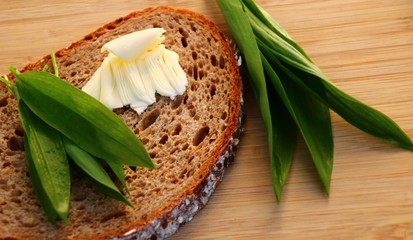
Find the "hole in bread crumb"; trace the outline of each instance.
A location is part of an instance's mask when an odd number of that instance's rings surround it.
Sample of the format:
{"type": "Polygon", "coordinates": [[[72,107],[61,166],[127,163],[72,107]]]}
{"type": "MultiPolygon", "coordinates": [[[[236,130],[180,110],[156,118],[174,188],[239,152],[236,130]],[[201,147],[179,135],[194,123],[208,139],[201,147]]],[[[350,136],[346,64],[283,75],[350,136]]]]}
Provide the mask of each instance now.
{"type": "Polygon", "coordinates": [[[190,26],[191,26],[191,30],[195,32],[197,31],[197,29],[194,23],[191,23],[190,26]]]}
{"type": "Polygon", "coordinates": [[[203,79],[204,75],[204,71],[200,70],[199,73],[199,78],[200,80],[203,79]]]}
{"type": "Polygon", "coordinates": [[[192,107],[189,109],[189,113],[190,117],[194,117],[196,115],[196,111],[194,107],[192,107]]]}
{"type": "Polygon", "coordinates": [[[188,164],[192,164],[190,163],[194,160],[195,156],[191,156],[188,160],[188,164]]]}
{"type": "Polygon", "coordinates": [[[8,104],[7,97],[3,97],[5,98],[0,99],[0,107],[3,107],[7,105],[8,104]]]}
{"type": "Polygon", "coordinates": [[[23,151],[24,149],[24,142],[23,138],[19,137],[17,138],[13,136],[8,140],[8,148],[13,151],[23,151]]]}
{"type": "Polygon", "coordinates": [[[156,121],[160,114],[160,110],[156,109],[153,111],[147,116],[142,120],[142,128],[145,129],[146,129],[150,126],[156,121]]]}
{"type": "Polygon", "coordinates": [[[227,117],[227,113],[225,110],[223,113],[222,111],[221,118],[223,120],[225,120],[227,117]]]}
{"type": "Polygon", "coordinates": [[[195,80],[198,80],[198,66],[195,64],[193,67],[193,76],[195,80]]]}
{"type": "Polygon", "coordinates": [[[188,46],[187,39],[188,38],[182,37],[181,40],[182,46],[185,48],[188,46]]]}
{"type": "Polygon", "coordinates": [[[183,152],[184,151],[188,149],[189,145],[187,142],[186,145],[185,143],[182,147],[183,152]]]}
{"type": "Polygon", "coordinates": [[[210,59],[210,61],[213,66],[217,66],[218,62],[217,63],[217,59],[215,55],[212,55],[210,59]]]}
{"type": "Polygon", "coordinates": [[[216,96],[216,86],[214,85],[213,84],[210,88],[210,95],[212,98],[215,94],[216,96]]]}
{"type": "Polygon", "coordinates": [[[198,59],[197,58],[197,53],[193,51],[192,54],[193,61],[194,60],[198,59]]]}
{"type": "Polygon", "coordinates": [[[74,77],[76,74],[76,72],[71,72],[70,75],[72,77],[74,77]]]}
{"type": "Polygon", "coordinates": [[[143,144],[147,144],[149,141],[149,139],[147,138],[142,138],[141,141],[143,144]]]}
{"type": "Polygon", "coordinates": [[[166,143],[168,139],[168,135],[165,135],[160,139],[159,143],[161,144],[165,144],[166,143]]]}
{"type": "Polygon", "coordinates": [[[190,36],[189,35],[184,29],[180,27],[179,29],[179,33],[184,37],[186,38],[190,36]]]}
{"type": "Polygon", "coordinates": [[[220,127],[221,131],[225,131],[226,129],[226,125],[223,125],[220,127]]]}
{"type": "Polygon", "coordinates": [[[221,69],[224,69],[225,67],[225,58],[224,60],[223,56],[221,56],[219,61],[219,65],[221,69]]]}
{"type": "Polygon", "coordinates": [[[182,96],[183,95],[181,95],[177,96],[174,100],[174,101],[171,102],[171,108],[174,109],[178,108],[181,104],[183,99],[182,96]]]}
{"type": "Polygon", "coordinates": [[[151,158],[155,158],[157,154],[157,152],[150,152],[149,155],[151,158]]]}
{"type": "Polygon", "coordinates": [[[179,135],[182,129],[182,125],[180,124],[178,124],[175,128],[173,134],[174,135],[179,135]]]}
{"type": "Polygon", "coordinates": [[[206,137],[209,133],[210,128],[207,126],[206,126],[202,128],[198,130],[198,131],[195,135],[193,139],[192,143],[194,146],[198,146],[206,137]]]}
{"type": "Polygon", "coordinates": [[[187,74],[188,76],[192,76],[193,75],[193,71],[192,68],[188,68],[187,71],[188,71],[187,74]]]}

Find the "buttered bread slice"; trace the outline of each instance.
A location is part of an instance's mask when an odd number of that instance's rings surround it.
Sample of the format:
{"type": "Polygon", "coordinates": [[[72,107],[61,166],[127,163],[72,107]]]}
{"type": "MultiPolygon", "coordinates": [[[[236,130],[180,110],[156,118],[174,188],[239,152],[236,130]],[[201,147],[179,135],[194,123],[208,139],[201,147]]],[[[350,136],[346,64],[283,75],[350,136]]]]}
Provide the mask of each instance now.
{"type": "MultiPolygon", "coordinates": [[[[124,169],[131,194],[126,196],[137,207],[133,209],[102,194],[77,171],[73,171],[69,218],[67,223],[59,222],[55,225],[48,222],[33,192],[25,163],[23,145],[24,133],[18,116],[16,99],[9,93],[4,84],[0,84],[0,239],[105,239],[109,238],[132,239],[162,239],[171,235],[184,223],[189,221],[207,202],[216,185],[222,178],[225,169],[233,159],[240,132],[242,112],[242,87],[235,54],[223,35],[213,23],[202,15],[186,10],[163,7],[155,7],[132,13],[107,24],[68,47],[56,52],[60,77],[79,88],[83,87],[102,63],[108,52],[100,52],[103,45],[113,39],[132,32],[149,28],[163,28],[165,38],[163,43],[167,49],[174,51],[179,55],[179,62],[187,76],[188,84],[184,93],[173,99],[157,95],[156,101],[139,114],[128,106],[114,110],[136,134],[144,144],[157,168],[156,170],[128,167],[124,169]]],[[[22,71],[41,69],[47,64],[52,69],[50,57],[46,57],[23,68],[22,71]]]]}

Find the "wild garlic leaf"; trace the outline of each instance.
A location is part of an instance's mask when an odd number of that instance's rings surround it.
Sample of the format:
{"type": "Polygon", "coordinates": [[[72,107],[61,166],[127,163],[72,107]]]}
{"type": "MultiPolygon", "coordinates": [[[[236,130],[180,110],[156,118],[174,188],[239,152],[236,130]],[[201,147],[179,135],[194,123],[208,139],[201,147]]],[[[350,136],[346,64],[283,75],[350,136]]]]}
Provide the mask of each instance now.
{"type": "Polygon", "coordinates": [[[54,223],[56,222],[58,215],[49,199],[45,190],[41,182],[40,178],[34,165],[35,164],[31,156],[30,149],[30,147],[28,143],[27,138],[24,138],[25,157],[25,161],[28,168],[30,178],[34,192],[37,198],[40,205],[43,209],[47,217],[49,222],[54,223]]]}
{"type": "Polygon", "coordinates": [[[36,187],[39,199],[44,199],[45,194],[49,201],[41,204],[47,213],[49,219],[53,220],[53,213],[48,206],[43,205],[50,203],[52,208],[62,220],[66,221],[68,216],[70,195],[70,175],[69,166],[60,133],[45,123],[33,113],[31,111],[21,99],[18,103],[20,116],[23,126],[29,152],[26,156],[30,166],[38,174],[33,176],[34,180],[34,187],[36,187]]]}
{"type": "Polygon", "coordinates": [[[284,65],[284,71],[291,76],[296,76],[296,79],[306,79],[306,81],[297,81],[302,87],[306,88],[309,93],[316,97],[344,119],[354,126],[367,133],[397,146],[409,150],[413,150],[413,142],[401,128],[390,117],[362,102],[342,91],[325,79],[313,75],[296,69],[292,70],[290,65],[284,65]]]}
{"type": "Polygon", "coordinates": [[[233,1],[221,0],[216,0],[221,9],[225,19],[235,40],[244,60],[245,60],[249,75],[249,81],[260,110],[261,116],[265,126],[268,144],[273,183],[274,189],[279,200],[283,182],[289,167],[280,167],[281,160],[276,157],[289,158],[288,154],[283,154],[279,155],[275,154],[277,150],[274,145],[274,132],[268,93],[266,81],[260,53],[252,28],[241,2],[237,0],[233,1]]]}
{"type": "Polygon", "coordinates": [[[15,73],[17,79],[16,84],[20,97],[25,101],[29,108],[45,122],[60,132],[79,146],[95,156],[106,160],[128,165],[154,168],[154,165],[144,146],[136,136],[120,118],[114,113],[97,100],[61,79],[47,72],[35,71],[30,71],[19,74],[15,73]]]}
{"type": "Polygon", "coordinates": [[[123,165],[112,161],[105,161],[111,169],[112,171],[116,176],[123,186],[125,190],[128,194],[130,194],[128,186],[125,179],[125,175],[123,167],[123,165]]]}
{"type": "Polygon", "coordinates": [[[66,152],[70,158],[92,181],[96,186],[100,190],[104,193],[133,207],[130,201],[126,199],[117,187],[108,174],[97,159],[79,147],[70,140],[63,136],[63,141],[66,152]]]}
{"type": "MultiPolygon", "coordinates": [[[[296,124],[274,88],[269,81],[267,84],[269,103],[270,103],[271,117],[273,129],[273,151],[269,153],[270,157],[271,176],[274,190],[278,202],[281,202],[281,194],[289,173],[292,163],[293,156],[296,140],[296,124]]],[[[263,61],[265,67],[265,58],[263,61]]]]}
{"type": "Polygon", "coordinates": [[[271,66],[268,62],[277,62],[277,59],[270,55],[269,52],[264,50],[265,54],[268,58],[263,58],[263,61],[267,75],[277,91],[279,95],[295,122],[308,148],[327,194],[329,194],[331,176],[333,166],[334,148],[331,121],[329,109],[324,105],[316,100],[281,71],[278,70],[275,65],[271,66]]]}
{"type": "MultiPolygon", "coordinates": [[[[217,0],[225,19],[245,61],[250,75],[250,82],[258,103],[266,128],[270,152],[277,151],[272,144],[277,138],[276,134],[283,134],[278,132],[275,120],[270,117],[281,110],[274,107],[278,103],[268,102],[267,98],[272,98],[273,90],[265,86],[264,81],[271,81],[280,98],[297,124],[309,149],[323,184],[328,194],[333,162],[333,143],[330,117],[328,108],[330,108],[351,124],[368,133],[403,148],[413,150],[412,140],[406,135],[394,121],[384,114],[338,89],[311,60],[305,52],[273,18],[252,0],[238,0],[231,1],[217,0]],[[263,81],[261,69],[265,69],[266,77],[263,81]],[[259,51],[264,54],[262,59],[257,57],[259,51]]],[[[272,172],[273,183],[278,198],[279,195],[281,173],[286,174],[286,168],[272,172]]],[[[274,164],[278,160],[276,152],[271,155],[271,165],[281,167],[290,164],[286,158],[284,163],[274,164]]],[[[279,155],[284,156],[285,152],[279,155]]]]}

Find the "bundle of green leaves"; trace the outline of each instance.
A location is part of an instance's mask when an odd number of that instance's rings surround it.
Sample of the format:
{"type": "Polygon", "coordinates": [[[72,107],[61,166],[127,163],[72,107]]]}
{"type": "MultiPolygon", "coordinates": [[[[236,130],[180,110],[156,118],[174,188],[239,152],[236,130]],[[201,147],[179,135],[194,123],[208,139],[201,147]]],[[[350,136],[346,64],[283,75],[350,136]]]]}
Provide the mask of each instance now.
{"type": "Polygon", "coordinates": [[[129,192],[124,178],[123,165],[138,166],[154,168],[152,161],[143,144],[121,119],[113,112],[97,100],[58,77],[58,71],[53,53],[52,58],[55,75],[45,71],[27,71],[23,73],[18,72],[13,66],[9,68],[17,81],[13,82],[6,77],[0,78],[8,87],[18,100],[18,110],[25,134],[24,143],[26,162],[35,193],[50,222],[54,222],[59,218],[66,221],[69,213],[70,185],[70,172],[68,160],[72,160],[85,174],[97,188],[105,194],[134,207],[112,180],[102,164],[106,163],[122,184],[125,191],[129,192]]]}
{"type": "Polygon", "coordinates": [[[327,194],[329,193],[333,162],[334,148],[330,112],[330,108],[351,124],[365,132],[403,148],[413,150],[412,140],[406,135],[394,121],[387,116],[342,91],[332,84],[322,72],[311,60],[300,46],[293,41],[285,30],[266,12],[252,0],[217,0],[227,23],[245,61],[249,74],[249,81],[258,103],[262,118],[266,128],[270,157],[272,180],[278,202],[290,168],[296,138],[294,133],[298,130],[304,139],[327,194]]]}

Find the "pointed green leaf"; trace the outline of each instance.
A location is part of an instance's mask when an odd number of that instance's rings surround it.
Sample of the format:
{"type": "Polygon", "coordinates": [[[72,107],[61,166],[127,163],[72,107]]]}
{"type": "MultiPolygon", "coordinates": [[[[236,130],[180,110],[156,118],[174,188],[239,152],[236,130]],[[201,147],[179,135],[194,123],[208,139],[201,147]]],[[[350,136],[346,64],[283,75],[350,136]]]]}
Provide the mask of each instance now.
{"type": "Polygon", "coordinates": [[[103,193],[115,199],[123,202],[133,207],[132,203],[127,199],[123,195],[114,183],[108,174],[97,159],[79,147],[66,137],[63,137],[63,142],[67,153],[70,158],[81,170],[88,175],[88,176],[99,190],[103,193]]]}
{"type": "Polygon", "coordinates": [[[308,92],[321,101],[351,124],[365,132],[398,146],[406,149],[413,150],[413,145],[412,141],[400,128],[394,121],[384,114],[358,100],[342,91],[333,85],[317,66],[299,51],[261,22],[255,16],[249,15],[255,33],[257,37],[267,49],[264,51],[270,51],[282,64],[280,71],[284,72],[300,85],[308,92]]]}
{"type": "Polygon", "coordinates": [[[334,148],[331,121],[329,109],[324,105],[315,99],[286,75],[282,71],[278,71],[278,77],[276,73],[276,66],[269,65],[269,62],[276,63],[277,59],[272,56],[268,51],[264,51],[269,61],[264,56],[263,61],[268,77],[274,86],[283,102],[296,123],[307,146],[311,155],[316,168],[327,194],[329,194],[329,189],[332,171],[334,154],[334,148]]]}
{"type": "Polygon", "coordinates": [[[296,43],[291,38],[286,30],[282,28],[282,26],[277,22],[263,9],[253,1],[251,0],[242,0],[245,5],[247,10],[246,9],[247,15],[251,18],[256,18],[256,21],[260,21],[274,33],[281,38],[298,51],[305,57],[306,57],[310,62],[311,60],[307,55],[303,49],[296,43]]]}
{"type": "Polygon", "coordinates": [[[17,79],[16,84],[20,96],[27,104],[32,111],[44,121],[81,147],[95,156],[103,159],[133,166],[140,166],[153,168],[155,167],[143,144],[121,119],[113,112],[97,100],[89,95],[50,73],[39,71],[31,71],[20,74],[14,73],[17,79]]]}
{"type": "Polygon", "coordinates": [[[124,188],[127,193],[130,194],[129,189],[125,180],[125,176],[124,172],[123,165],[115,162],[110,161],[106,161],[106,162],[111,169],[113,173],[117,176],[118,180],[120,181],[124,188]]]}
{"type": "Polygon", "coordinates": [[[25,156],[26,165],[27,165],[29,173],[29,176],[31,180],[33,189],[38,200],[38,202],[43,209],[47,217],[49,222],[54,223],[55,223],[58,216],[58,215],[48,197],[41,183],[41,182],[40,178],[34,166],[34,162],[31,156],[30,149],[30,147],[28,143],[27,138],[24,138],[25,156]]]}
{"type": "Polygon", "coordinates": [[[282,189],[283,177],[281,177],[287,173],[281,173],[282,169],[276,170],[275,168],[278,164],[280,160],[274,159],[276,158],[274,146],[273,125],[271,117],[271,112],[267,89],[266,82],[259,49],[252,29],[243,7],[242,2],[238,0],[231,1],[223,0],[216,0],[221,9],[225,19],[241,53],[247,67],[249,75],[248,79],[259,107],[262,119],[266,129],[268,145],[270,157],[270,163],[272,167],[272,176],[274,189],[278,200],[280,199],[281,189],[282,189]]]}
{"type": "MultiPolygon", "coordinates": [[[[55,211],[61,219],[66,220],[68,215],[70,194],[70,174],[69,167],[62,141],[59,132],[58,132],[44,122],[33,113],[30,110],[23,101],[19,101],[18,105],[22,123],[29,148],[28,160],[31,166],[37,174],[39,182],[34,185],[38,187],[38,183],[43,186],[43,190],[39,189],[38,192],[44,191],[52,206],[55,211]]],[[[34,175],[36,181],[37,177],[34,175]]]]}
{"type": "Polygon", "coordinates": [[[281,100],[273,86],[268,82],[267,88],[268,90],[273,130],[273,150],[270,154],[271,174],[274,191],[278,202],[281,202],[281,196],[292,162],[293,155],[296,139],[296,126],[293,119],[281,100]]]}
{"type": "Polygon", "coordinates": [[[297,84],[299,84],[325,104],[348,122],[354,126],[365,132],[402,148],[410,150],[413,150],[413,142],[407,135],[390,117],[345,93],[323,78],[295,69],[291,71],[291,67],[286,65],[283,70],[290,76],[296,76],[296,79],[306,79],[306,81],[297,81],[297,84]]]}

